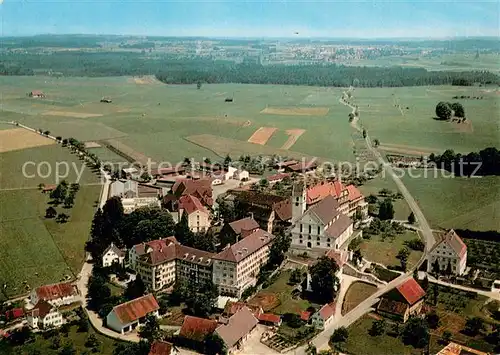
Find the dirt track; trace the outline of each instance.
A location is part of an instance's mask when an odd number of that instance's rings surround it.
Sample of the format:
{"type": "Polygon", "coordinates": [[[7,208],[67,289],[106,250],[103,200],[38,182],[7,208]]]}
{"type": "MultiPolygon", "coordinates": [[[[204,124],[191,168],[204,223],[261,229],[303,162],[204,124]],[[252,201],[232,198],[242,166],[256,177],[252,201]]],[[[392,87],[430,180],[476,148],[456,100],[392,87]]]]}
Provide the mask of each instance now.
{"type": "Polygon", "coordinates": [[[286,115],[293,116],[326,116],[329,111],[329,107],[293,107],[285,108],[271,107],[267,107],[260,112],[262,114],[286,115]]]}

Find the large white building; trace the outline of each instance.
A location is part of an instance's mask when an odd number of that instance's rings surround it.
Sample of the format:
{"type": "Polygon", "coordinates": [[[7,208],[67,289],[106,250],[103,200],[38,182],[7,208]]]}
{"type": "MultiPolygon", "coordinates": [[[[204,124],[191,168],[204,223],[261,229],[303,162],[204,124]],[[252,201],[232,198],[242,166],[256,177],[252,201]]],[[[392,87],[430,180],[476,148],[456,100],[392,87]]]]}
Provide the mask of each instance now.
{"type": "Polygon", "coordinates": [[[30,327],[34,329],[41,329],[56,328],[61,326],[64,322],[62,314],[58,311],[57,307],[54,306],[48,302],[43,300],[39,300],[33,308],[26,313],[27,318],[27,322],[30,327]]]}
{"type": "Polygon", "coordinates": [[[201,202],[198,198],[192,195],[184,195],[179,198],[178,215],[177,219],[180,220],[185,212],[188,220],[188,225],[191,231],[195,232],[206,232],[210,226],[211,222],[210,212],[207,209],[201,202]]]}
{"type": "Polygon", "coordinates": [[[300,184],[294,187],[292,197],[292,219],[293,223],[292,234],[292,247],[296,249],[323,251],[326,249],[340,249],[346,242],[353,232],[353,221],[345,214],[340,211],[340,206],[336,198],[332,195],[328,195],[307,209],[307,197],[306,190],[302,184],[300,184]]]}
{"type": "Polygon", "coordinates": [[[273,235],[261,229],[260,228],[236,243],[228,247],[213,257],[213,283],[219,286],[219,291],[222,295],[226,295],[240,297],[245,289],[256,284],[258,274],[262,265],[266,264],[269,258],[269,251],[274,239],[273,235]]]}
{"type": "Polygon", "coordinates": [[[31,305],[35,305],[42,300],[47,302],[54,306],[68,305],[79,301],[79,296],[77,287],[73,284],[69,283],[59,283],[57,284],[44,285],[35,289],[31,292],[29,296],[29,300],[31,305]]]}
{"type": "Polygon", "coordinates": [[[113,242],[104,252],[102,256],[102,266],[104,267],[108,267],[115,263],[121,265],[123,265],[125,257],[125,251],[122,250],[115,246],[113,242]]]}
{"type": "Polygon", "coordinates": [[[450,264],[452,274],[461,275],[465,274],[467,259],[467,247],[465,244],[452,228],[449,232],[447,232],[442,240],[435,244],[429,253],[427,267],[429,272],[434,271],[434,266],[437,260],[441,272],[445,272],[450,264]]]}

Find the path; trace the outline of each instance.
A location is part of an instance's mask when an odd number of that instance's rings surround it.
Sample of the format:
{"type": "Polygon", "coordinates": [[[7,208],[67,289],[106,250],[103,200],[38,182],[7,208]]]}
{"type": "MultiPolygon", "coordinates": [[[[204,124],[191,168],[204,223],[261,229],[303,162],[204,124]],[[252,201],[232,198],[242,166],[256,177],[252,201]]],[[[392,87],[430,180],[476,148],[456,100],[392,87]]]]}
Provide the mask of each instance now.
{"type": "Polygon", "coordinates": [[[428,274],[428,278],[431,283],[433,283],[453,288],[465,291],[471,292],[488,297],[489,298],[500,301],[500,292],[494,292],[477,289],[461,285],[450,283],[440,280],[439,280],[434,277],[428,274]]]}

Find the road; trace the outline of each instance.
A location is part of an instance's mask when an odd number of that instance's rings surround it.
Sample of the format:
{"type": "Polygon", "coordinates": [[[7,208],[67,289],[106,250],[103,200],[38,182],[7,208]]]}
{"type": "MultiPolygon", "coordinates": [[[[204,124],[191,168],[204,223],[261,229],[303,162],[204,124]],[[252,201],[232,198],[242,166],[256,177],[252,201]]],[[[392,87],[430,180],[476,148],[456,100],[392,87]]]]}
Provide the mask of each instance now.
{"type": "Polygon", "coordinates": [[[477,289],[465,286],[455,284],[446,282],[444,281],[438,280],[431,275],[428,275],[428,278],[431,283],[435,283],[441,285],[453,288],[460,290],[471,292],[488,297],[489,298],[500,301],[500,292],[494,292],[477,289]]]}

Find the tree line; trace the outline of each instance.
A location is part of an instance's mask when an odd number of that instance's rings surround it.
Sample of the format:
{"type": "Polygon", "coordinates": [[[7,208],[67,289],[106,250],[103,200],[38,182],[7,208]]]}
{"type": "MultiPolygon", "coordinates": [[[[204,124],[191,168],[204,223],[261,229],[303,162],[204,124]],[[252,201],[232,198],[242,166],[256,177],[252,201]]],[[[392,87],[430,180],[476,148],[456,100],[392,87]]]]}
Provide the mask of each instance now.
{"type": "Polygon", "coordinates": [[[429,154],[429,161],[434,163],[439,167],[451,172],[459,176],[475,176],[500,175],[500,151],[494,147],[489,147],[477,152],[471,152],[465,155],[458,153],[456,153],[452,150],[447,150],[441,155],[429,154]]]}

